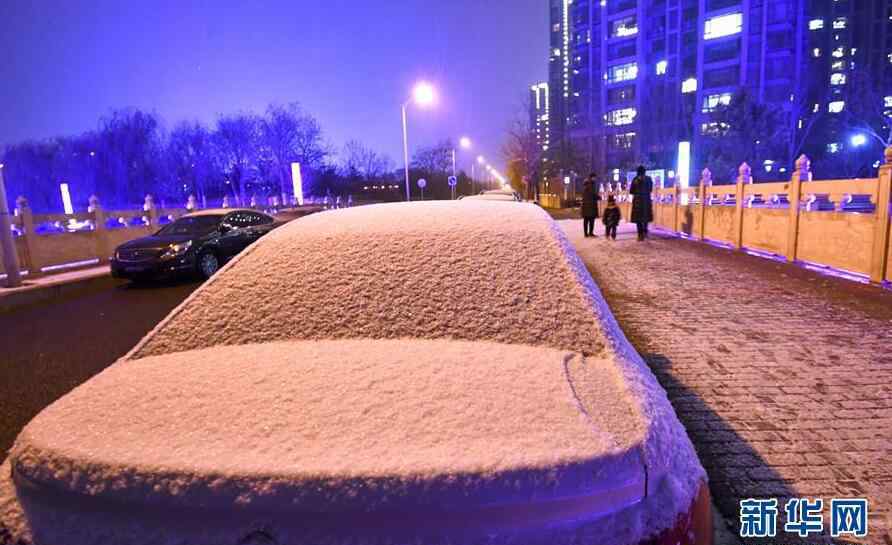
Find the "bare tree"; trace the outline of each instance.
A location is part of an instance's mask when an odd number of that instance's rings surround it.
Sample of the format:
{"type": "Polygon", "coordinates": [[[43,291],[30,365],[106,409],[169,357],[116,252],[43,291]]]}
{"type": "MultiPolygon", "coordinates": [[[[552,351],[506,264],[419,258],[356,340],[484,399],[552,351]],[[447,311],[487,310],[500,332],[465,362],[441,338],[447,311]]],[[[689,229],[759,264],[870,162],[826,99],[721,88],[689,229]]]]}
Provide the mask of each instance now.
{"type": "Polygon", "coordinates": [[[262,139],[264,160],[272,177],[278,182],[281,195],[284,200],[288,192],[291,163],[298,162],[306,170],[319,168],[329,152],[323,141],[321,128],[315,118],[304,112],[298,103],[294,102],[283,106],[275,104],[269,106],[260,125],[262,139]]]}
{"type": "Polygon", "coordinates": [[[508,125],[506,139],[502,146],[501,152],[508,166],[507,171],[508,178],[515,190],[526,193],[528,197],[534,197],[538,186],[543,155],[543,151],[536,137],[535,128],[532,124],[529,113],[529,98],[522,101],[515,118],[508,125]]]}
{"type": "Polygon", "coordinates": [[[411,164],[411,168],[421,171],[429,176],[442,177],[448,176],[451,172],[452,162],[452,151],[454,147],[451,141],[447,139],[433,146],[420,148],[414,154],[411,164]]]}
{"type": "Polygon", "coordinates": [[[350,140],[345,144],[342,156],[341,168],[344,176],[353,180],[372,181],[384,177],[392,168],[392,163],[389,158],[375,151],[356,140],[350,140]]]}
{"type": "Polygon", "coordinates": [[[201,202],[205,202],[217,168],[215,161],[215,151],[210,130],[202,124],[197,122],[182,122],[173,129],[169,136],[166,155],[171,173],[175,177],[178,188],[183,188],[196,195],[201,202]]]}
{"type": "Polygon", "coordinates": [[[247,185],[252,177],[252,172],[257,166],[260,151],[261,123],[259,118],[252,114],[243,113],[234,115],[220,117],[217,122],[217,127],[213,137],[223,162],[223,169],[234,194],[242,205],[247,201],[247,185]]]}

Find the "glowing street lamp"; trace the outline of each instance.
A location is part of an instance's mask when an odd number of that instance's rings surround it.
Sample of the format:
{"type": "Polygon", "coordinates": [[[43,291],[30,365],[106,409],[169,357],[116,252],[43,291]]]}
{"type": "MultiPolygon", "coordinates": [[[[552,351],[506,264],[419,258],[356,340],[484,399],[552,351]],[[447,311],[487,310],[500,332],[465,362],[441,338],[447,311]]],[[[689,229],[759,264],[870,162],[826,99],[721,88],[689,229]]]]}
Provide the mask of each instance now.
{"type": "Polygon", "coordinates": [[[466,136],[465,136],[460,139],[459,143],[461,148],[466,149],[471,149],[472,145],[471,139],[466,136]]]}
{"type": "Polygon", "coordinates": [[[861,147],[867,143],[867,137],[863,134],[856,134],[851,137],[851,145],[854,147],[861,147]]]}
{"type": "Polygon", "coordinates": [[[421,107],[431,106],[436,100],[436,93],[434,87],[428,83],[423,81],[416,84],[413,89],[410,98],[402,104],[401,112],[402,116],[403,141],[404,153],[405,181],[406,196],[407,202],[411,200],[409,166],[407,124],[407,109],[411,101],[421,107]]]}

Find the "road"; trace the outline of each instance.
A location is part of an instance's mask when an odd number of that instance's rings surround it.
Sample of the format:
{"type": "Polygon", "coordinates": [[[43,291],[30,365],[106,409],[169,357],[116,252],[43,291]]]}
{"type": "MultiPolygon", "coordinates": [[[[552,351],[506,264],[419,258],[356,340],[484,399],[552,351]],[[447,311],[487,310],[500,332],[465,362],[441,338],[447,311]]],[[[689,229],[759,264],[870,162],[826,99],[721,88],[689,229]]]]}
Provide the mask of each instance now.
{"type": "Polygon", "coordinates": [[[2,350],[0,369],[0,459],[4,458],[21,428],[43,408],[105,368],[129,350],[154,326],[199,285],[196,281],[141,286],[109,278],[94,289],[81,293],[0,314],[0,346],[2,350]]]}

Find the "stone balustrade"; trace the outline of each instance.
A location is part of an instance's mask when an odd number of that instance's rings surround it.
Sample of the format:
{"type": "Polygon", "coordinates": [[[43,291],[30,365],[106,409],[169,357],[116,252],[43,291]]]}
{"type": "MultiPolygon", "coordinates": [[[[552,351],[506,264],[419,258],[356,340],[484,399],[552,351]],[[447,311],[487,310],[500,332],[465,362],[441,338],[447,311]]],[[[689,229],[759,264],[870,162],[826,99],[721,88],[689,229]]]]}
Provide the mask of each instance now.
{"type": "MultiPolygon", "coordinates": [[[[892,244],[890,240],[890,194],[892,190],[892,146],[885,151],[885,163],[880,167],[878,178],[845,180],[812,180],[809,159],[803,155],[798,161],[790,180],[771,183],[753,183],[750,167],[745,163],[741,165],[736,185],[713,185],[711,172],[705,170],[698,185],[691,187],[654,188],[654,222],[656,226],[687,238],[718,243],[738,249],[773,255],[787,260],[837,269],[863,276],[876,283],[892,282],[892,244]]],[[[612,190],[619,198],[625,219],[629,219],[630,203],[625,187],[612,190]]]]}

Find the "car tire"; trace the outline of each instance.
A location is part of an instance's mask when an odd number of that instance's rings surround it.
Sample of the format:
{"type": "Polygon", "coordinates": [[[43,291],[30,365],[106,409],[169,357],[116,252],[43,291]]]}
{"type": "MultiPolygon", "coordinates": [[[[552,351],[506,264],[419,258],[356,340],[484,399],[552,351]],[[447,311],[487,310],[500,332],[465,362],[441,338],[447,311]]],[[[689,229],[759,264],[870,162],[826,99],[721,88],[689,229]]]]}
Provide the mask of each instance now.
{"type": "Polygon", "coordinates": [[[220,269],[220,261],[217,255],[211,251],[205,251],[198,256],[197,265],[198,272],[203,278],[208,279],[220,269]]]}

